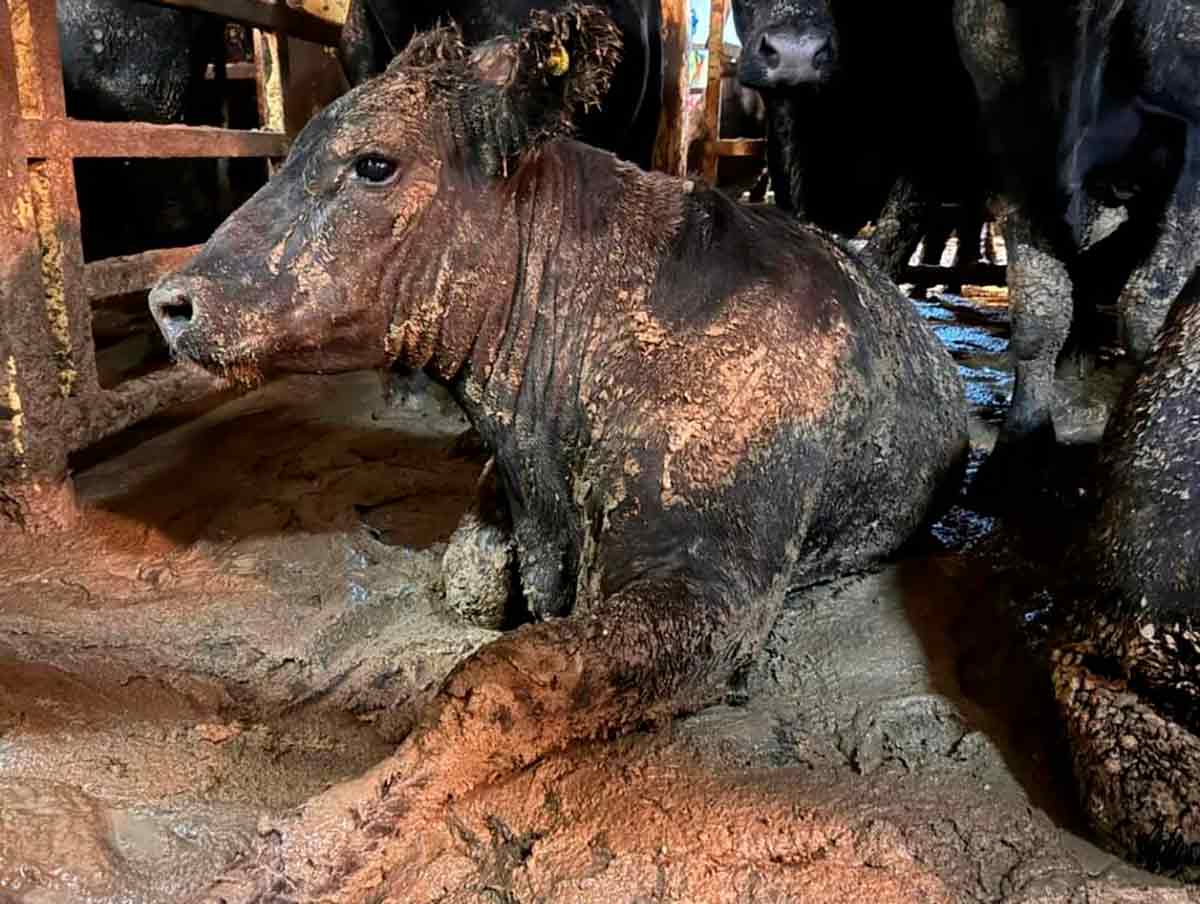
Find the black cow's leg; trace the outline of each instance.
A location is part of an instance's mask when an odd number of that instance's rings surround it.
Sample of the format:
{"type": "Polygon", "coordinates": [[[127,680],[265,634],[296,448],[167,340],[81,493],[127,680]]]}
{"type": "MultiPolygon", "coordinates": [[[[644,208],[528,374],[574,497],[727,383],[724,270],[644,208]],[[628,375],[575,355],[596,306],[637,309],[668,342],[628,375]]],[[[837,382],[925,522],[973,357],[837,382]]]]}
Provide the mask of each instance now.
{"type": "Polygon", "coordinates": [[[1051,408],[1055,390],[1055,373],[1057,358],[1067,339],[1072,317],[1072,284],[1066,267],[1052,249],[1048,240],[1042,236],[1020,210],[1013,208],[1007,216],[1006,233],[1012,358],[1014,363],[1014,387],[1012,400],[1001,437],[1001,443],[1021,442],[1041,435],[1052,436],[1051,408]]]}
{"type": "Polygon", "coordinates": [[[663,53],[662,43],[658,35],[661,30],[661,18],[657,4],[651,4],[648,8],[651,16],[646,24],[646,75],[645,86],[635,119],[632,124],[626,150],[629,159],[647,172],[653,168],[653,157],[662,111],[662,93],[664,84],[663,53]]]}
{"type": "Polygon", "coordinates": [[[791,212],[801,219],[806,218],[805,173],[808,163],[806,154],[809,144],[798,132],[801,128],[799,118],[800,112],[790,98],[771,97],[765,100],[767,115],[767,155],[768,169],[776,206],[783,210],[791,212]]]}
{"type": "Polygon", "coordinates": [[[309,802],[295,821],[272,832],[260,856],[209,892],[208,902],[287,901],[271,889],[285,890],[290,899],[340,899],[338,889],[352,888],[359,901],[402,886],[405,868],[416,871],[450,841],[443,814],[449,802],[571,743],[626,732],[650,721],[698,708],[718,694],[733,672],[751,659],[763,643],[781,603],[781,593],[751,602],[744,591],[730,592],[680,578],[638,581],[574,616],[522,627],[479,649],[452,672],[417,729],[394,754],[363,777],[336,787],[309,802]]]}
{"type": "MultiPolygon", "coordinates": [[[[1132,273],[1119,300],[1119,309],[1126,346],[1136,361],[1141,362],[1149,353],[1154,339],[1171,305],[1200,264],[1200,188],[1200,171],[1183,175],[1158,224],[1158,238],[1146,259],[1132,273]]],[[[1189,151],[1189,161],[1200,151],[1200,147],[1191,147],[1189,151]]],[[[1189,137],[1189,145],[1200,144],[1189,137]]],[[[1194,164],[1191,169],[1200,170],[1199,164],[1194,164]]]]}
{"type": "Polygon", "coordinates": [[[928,218],[929,204],[908,178],[900,177],[895,183],[877,220],[875,228],[863,253],[894,281],[900,281],[904,268],[921,239],[922,229],[928,218]]]}
{"type": "Polygon", "coordinates": [[[1036,489],[1045,473],[1049,453],[1055,440],[1051,410],[1056,397],[1056,364],[1069,335],[1073,312],[1073,286],[1067,268],[1053,250],[1048,239],[1037,231],[1020,209],[1010,208],[1004,220],[1007,249],[1007,275],[1011,332],[1010,355],[1014,370],[1014,387],[1009,409],[994,448],[972,484],[977,504],[1007,507],[1029,491],[1036,489]]]}

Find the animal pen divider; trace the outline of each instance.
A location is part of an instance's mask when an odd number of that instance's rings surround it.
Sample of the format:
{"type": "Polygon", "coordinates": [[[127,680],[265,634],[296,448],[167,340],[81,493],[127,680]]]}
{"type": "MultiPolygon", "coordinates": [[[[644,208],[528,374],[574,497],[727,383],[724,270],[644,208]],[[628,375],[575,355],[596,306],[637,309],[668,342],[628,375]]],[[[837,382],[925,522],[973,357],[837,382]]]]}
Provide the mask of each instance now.
{"type": "MultiPolygon", "coordinates": [[[[289,77],[289,52],[313,49],[303,41],[327,46],[336,45],[348,0],[151,0],[159,5],[197,10],[253,27],[260,130],[242,130],[204,126],[84,121],[67,117],[54,0],[0,0],[0,525],[47,532],[75,524],[77,509],[68,467],[68,456],[170,407],[202,398],[219,388],[214,378],[193,368],[168,367],[103,388],[98,380],[92,312],[111,298],[148,289],[158,278],[189,261],[200,246],[155,249],[129,256],[84,262],[73,162],[81,158],[280,158],[315,107],[289,77]]],[[[688,20],[688,0],[663,0],[664,103],[654,167],[679,176],[685,175],[688,20]]],[[[717,156],[762,154],[763,142],[720,140],[717,136],[725,0],[713,0],[705,113],[710,136],[705,149],[705,179],[714,183],[717,156]]]]}
{"type": "Polygon", "coordinates": [[[336,44],[346,0],[163,0],[160,5],[200,10],[254,28],[260,130],[75,120],[67,116],[54,0],[0,0],[0,522],[36,531],[70,526],[77,511],[68,471],[68,455],[175,404],[197,399],[217,389],[214,379],[193,369],[170,367],[105,388],[99,384],[92,330],[92,309],[119,295],[142,291],[196,254],[198,246],[152,250],[139,254],[84,263],[73,163],[77,158],[281,158],[309,112],[302,99],[289,96],[289,46],[306,49],[291,37],[328,45],[336,44]]]}
{"type": "Polygon", "coordinates": [[[719,134],[721,87],[724,59],[724,36],[729,0],[710,0],[710,21],[707,39],[706,82],[704,101],[704,113],[706,128],[706,138],[702,158],[702,176],[709,185],[716,186],[718,163],[721,157],[754,157],[766,161],[766,139],[730,138],[722,139],[719,134]]]}

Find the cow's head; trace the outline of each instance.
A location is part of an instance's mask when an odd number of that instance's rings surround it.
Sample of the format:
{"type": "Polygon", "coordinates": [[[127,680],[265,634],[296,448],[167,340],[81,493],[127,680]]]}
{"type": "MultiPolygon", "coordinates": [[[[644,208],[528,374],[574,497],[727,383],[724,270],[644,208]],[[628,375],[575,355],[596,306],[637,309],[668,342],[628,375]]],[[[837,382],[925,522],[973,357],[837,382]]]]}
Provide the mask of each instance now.
{"type": "Polygon", "coordinates": [[[738,78],[744,85],[761,90],[784,90],[826,83],[835,70],[838,40],[829,0],[734,0],[733,9],[735,27],[743,46],[738,65],[738,78]]]}
{"type": "Polygon", "coordinates": [[[272,372],[333,372],[385,366],[399,357],[406,366],[424,367],[429,334],[436,334],[445,313],[424,289],[438,280],[454,280],[434,233],[450,237],[466,203],[504,195],[506,182],[546,142],[570,133],[572,113],[599,101],[607,89],[619,50],[619,33],[605,15],[594,7],[572,6],[556,14],[535,13],[521,34],[467,49],[455,27],[420,34],[383,74],[351,91],[316,116],[300,134],[279,173],[219,228],[191,264],[160,282],[150,296],[151,311],[173,352],[235,379],[251,383],[272,372]]]}

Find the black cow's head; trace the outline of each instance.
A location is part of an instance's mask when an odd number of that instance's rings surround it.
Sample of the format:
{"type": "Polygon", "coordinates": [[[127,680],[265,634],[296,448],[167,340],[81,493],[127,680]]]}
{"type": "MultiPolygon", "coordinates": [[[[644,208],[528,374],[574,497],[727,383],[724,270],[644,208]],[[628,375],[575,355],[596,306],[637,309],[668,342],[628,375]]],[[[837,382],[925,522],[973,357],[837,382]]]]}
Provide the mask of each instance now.
{"type": "Polygon", "coordinates": [[[463,246],[477,257],[488,250],[491,236],[462,226],[467,211],[497,206],[513,176],[549,140],[570,133],[572,112],[602,100],[618,57],[619,35],[610,20],[595,7],[571,6],[555,14],[535,13],[522,34],[468,49],[454,27],[420,34],[382,75],[347,93],[307,124],[277,175],[223,224],[189,266],[161,281],[150,296],[151,311],[173,352],[233,378],[253,383],[269,372],[333,372],[384,366],[398,358],[409,367],[425,367],[430,342],[440,329],[460,276],[447,263],[447,243],[463,246]]]}
{"type": "Polygon", "coordinates": [[[836,64],[838,42],[829,0],[734,0],[733,9],[735,27],[743,47],[738,66],[738,77],[743,84],[761,90],[784,90],[825,83],[832,75],[836,64]]]}

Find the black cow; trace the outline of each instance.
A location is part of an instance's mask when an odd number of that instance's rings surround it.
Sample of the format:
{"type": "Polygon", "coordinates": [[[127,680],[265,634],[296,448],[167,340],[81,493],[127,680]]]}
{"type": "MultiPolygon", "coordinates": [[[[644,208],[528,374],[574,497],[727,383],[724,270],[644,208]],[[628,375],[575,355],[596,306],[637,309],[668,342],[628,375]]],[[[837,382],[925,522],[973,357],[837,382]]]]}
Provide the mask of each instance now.
{"type": "Polygon", "coordinates": [[[1083,805],[1095,828],[1114,848],[1143,865],[1194,880],[1200,876],[1200,541],[1200,278],[1194,278],[1173,305],[1144,366],[1111,419],[1103,441],[1097,512],[1084,551],[1085,573],[1098,579],[1073,615],[1073,631],[1057,646],[1053,673],[1055,694],[1064,718],[1083,805]]]}
{"type": "Polygon", "coordinates": [[[870,221],[878,222],[869,251],[890,274],[897,275],[926,229],[929,217],[945,202],[961,203],[960,248],[977,257],[984,208],[975,135],[975,102],[971,84],[959,60],[954,40],[951,0],[916,3],[870,3],[865,0],[733,0],[733,19],[744,48],[739,61],[739,79],[762,93],[767,106],[769,163],[776,204],[819,226],[852,236],[870,221]]]}
{"type": "MultiPolygon", "coordinates": [[[[57,0],[57,18],[68,116],[88,120],[210,124],[221,123],[220,85],[205,81],[205,66],[224,57],[224,23],[209,15],[159,7],[134,0],[57,0]]],[[[76,163],[77,192],[83,219],[84,254],[90,259],[158,247],[202,242],[234,205],[229,201],[222,210],[216,161],[88,159],[76,163]]]]}
{"type": "Polygon", "coordinates": [[[1095,324],[1080,315],[1109,300],[1118,301],[1126,346],[1136,361],[1144,357],[1166,310],[1200,260],[1196,127],[1200,119],[1200,16],[1195,4],[1176,0],[1088,0],[1075,4],[1013,3],[1006,0],[957,0],[955,15],[960,51],[974,83],[1000,189],[1007,196],[1010,303],[1016,384],[1000,448],[1029,449],[1034,438],[1053,439],[1052,409],[1061,404],[1055,389],[1056,365],[1072,332],[1085,346],[1095,324]],[[1099,230],[1105,207],[1118,208],[1127,221],[1114,231],[1099,230]]]}
{"type": "Polygon", "coordinates": [[[772,209],[752,208],[563,138],[573,109],[603,96],[620,36],[595,8],[540,14],[520,37],[467,48],[451,28],[421,35],[381,78],[353,90],[309,122],[274,180],[223,225],[193,262],[153,290],[150,305],[173,350],[218,372],[248,381],[278,370],[328,372],[401,364],[421,369],[450,389],[494,455],[523,597],[538,620],[491,641],[456,668],[403,748],[368,776],[312,801],[301,821],[274,834],[262,859],[220,891],[225,901],[259,900],[275,887],[298,899],[414,900],[424,829],[445,823],[447,802],[579,738],[598,737],[704,704],[761,647],[788,588],[856,569],[894,551],[930,513],[940,485],[956,473],[966,444],[963,390],[952,360],[892,284],[829,238],[772,209]]]}
{"type": "MultiPolygon", "coordinates": [[[[468,46],[514,32],[527,21],[532,10],[556,10],[566,4],[560,0],[351,0],[339,50],[343,66],[352,87],[383,71],[398,51],[406,46],[414,34],[452,21],[460,27],[468,46]]],[[[649,170],[662,105],[663,73],[660,0],[607,0],[600,4],[619,27],[622,40],[621,59],[610,90],[601,108],[580,116],[577,123],[579,140],[611,151],[649,170]]]]}

